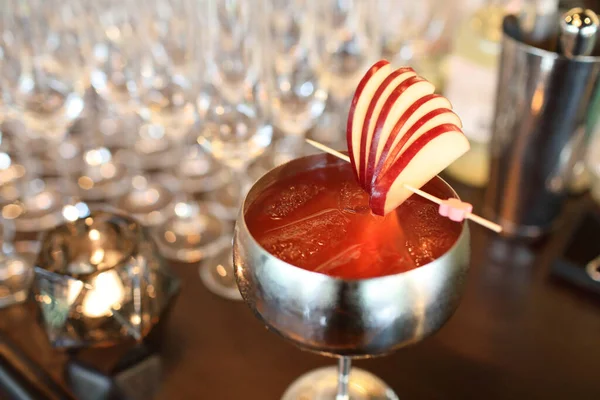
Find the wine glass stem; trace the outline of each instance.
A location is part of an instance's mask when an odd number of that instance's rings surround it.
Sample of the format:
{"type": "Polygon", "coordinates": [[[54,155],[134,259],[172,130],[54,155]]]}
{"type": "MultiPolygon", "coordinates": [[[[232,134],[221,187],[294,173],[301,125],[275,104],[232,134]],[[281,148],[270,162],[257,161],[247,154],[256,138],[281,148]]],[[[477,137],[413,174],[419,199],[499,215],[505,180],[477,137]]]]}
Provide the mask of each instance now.
{"type": "MultiPolygon", "coordinates": [[[[80,201],[76,173],[70,166],[68,161],[59,156],[61,143],[57,141],[53,141],[49,144],[53,149],[55,155],[53,159],[58,176],[59,183],[62,196],[63,206],[73,205],[80,201]]],[[[69,134],[68,132],[65,136],[65,140],[69,134]]]]}
{"type": "Polygon", "coordinates": [[[14,247],[15,227],[13,221],[0,216],[0,222],[2,230],[1,238],[2,240],[2,244],[0,247],[0,253],[4,256],[11,255],[14,251],[14,247]]]}
{"type": "Polygon", "coordinates": [[[27,132],[23,132],[20,137],[14,137],[14,150],[20,163],[24,168],[25,174],[20,181],[20,196],[22,201],[24,201],[39,194],[40,190],[37,186],[39,175],[33,154],[31,150],[32,141],[25,139],[29,133],[27,132]]]}
{"type": "MultiPolygon", "coordinates": [[[[176,165],[173,169],[177,184],[176,189],[174,196],[175,201],[178,205],[180,203],[189,204],[193,202],[192,196],[185,190],[184,185],[185,179],[186,177],[183,169],[176,165]]],[[[187,151],[185,144],[178,144],[178,150],[177,154],[179,158],[183,162],[185,162],[188,156],[187,151]]]]}
{"type": "Polygon", "coordinates": [[[347,357],[340,357],[338,363],[338,387],[337,391],[336,400],[349,400],[348,386],[349,382],[349,377],[351,366],[351,358],[347,357]]]}
{"type": "Polygon", "coordinates": [[[237,193],[238,197],[236,200],[238,207],[241,207],[244,201],[246,194],[249,189],[251,185],[250,179],[247,173],[247,165],[243,165],[243,166],[232,168],[231,169],[233,177],[233,184],[236,185],[237,193]]]}

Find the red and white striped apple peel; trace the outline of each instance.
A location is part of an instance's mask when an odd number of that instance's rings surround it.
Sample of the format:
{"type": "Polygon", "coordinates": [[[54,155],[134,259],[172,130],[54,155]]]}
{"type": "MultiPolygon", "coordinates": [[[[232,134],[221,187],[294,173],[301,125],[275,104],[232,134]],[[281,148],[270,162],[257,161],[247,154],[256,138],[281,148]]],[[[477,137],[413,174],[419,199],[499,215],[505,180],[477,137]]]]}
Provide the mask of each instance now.
{"type": "MultiPolygon", "coordinates": [[[[502,231],[502,227],[495,223],[477,215],[472,213],[472,205],[455,198],[451,198],[444,200],[422,190],[414,187],[408,184],[402,184],[405,189],[415,194],[434,202],[440,206],[438,210],[441,215],[455,221],[460,222],[466,219],[470,220],[493,231],[498,233],[502,231]]],[[[306,139],[307,143],[318,149],[337,157],[345,161],[350,162],[350,157],[313,140],[306,139]]]]}
{"type": "MultiPolygon", "coordinates": [[[[417,121],[414,117],[419,116],[414,112],[420,108],[413,106],[427,100],[434,93],[435,87],[429,82],[418,76],[412,76],[401,83],[391,92],[377,118],[371,142],[371,146],[365,161],[365,183],[368,187],[372,184],[375,167],[379,162],[388,158],[387,154],[391,145],[399,140],[403,136],[397,136],[404,126],[410,126],[417,121]],[[405,123],[410,119],[412,120],[410,125],[405,123]],[[403,121],[402,124],[398,124],[399,119],[403,121]],[[388,147],[387,151],[383,152],[386,147],[388,147]]],[[[452,106],[446,101],[449,107],[452,106]]]]}
{"type": "MultiPolygon", "coordinates": [[[[395,89],[401,91],[405,83],[414,80],[419,80],[424,81],[424,79],[417,77],[415,72],[409,67],[403,67],[391,72],[377,88],[372,97],[366,111],[360,136],[360,147],[361,167],[358,172],[359,176],[359,182],[362,182],[366,189],[369,186],[366,177],[369,159],[372,155],[371,152],[372,142],[377,140],[379,136],[375,130],[379,116],[388,100],[395,89]]],[[[434,86],[429,84],[432,88],[434,86]]]]}
{"type": "Polygon", "coordinates": [[[360,151],[362,138],[360,134],[365,120],[367,116],[367,111],[370,105],[372,97],[380,85],[390,73],[391,67],[390,63],[385,60],[380,60],[371,67],[363,77],[358,85],[352,100],[348,116],[346,136],[351,163],[357,167],[352,169],[355,173],[357,181],[362,184],[359,174],[363,156],[360,151]]]}
{"type": "MultiPolygon", "coordinates": [[[[379,176],[384,168],[388,166],[387,159],[395,159],[397,154],[405,144],[404,136],[412,130],[415,123],[421,120],[431,112],[437,109],[452,109],[451,103],[445,98],[436,94],[432,94],[417,99],[409,108],[405,110],[401,117],[390,121],[394,124],[391,129],[383,146],[379,145],[381,151],[377,151],[375,166],[368,178],[369,178],[372,185],[374,176],[379,176]]],[[[386,129],[385,125],[388,121],[382,121],[381,129],[386,129]]],[[[394,92],[390,97],[392,101],[396,101],[394,92]]]]}

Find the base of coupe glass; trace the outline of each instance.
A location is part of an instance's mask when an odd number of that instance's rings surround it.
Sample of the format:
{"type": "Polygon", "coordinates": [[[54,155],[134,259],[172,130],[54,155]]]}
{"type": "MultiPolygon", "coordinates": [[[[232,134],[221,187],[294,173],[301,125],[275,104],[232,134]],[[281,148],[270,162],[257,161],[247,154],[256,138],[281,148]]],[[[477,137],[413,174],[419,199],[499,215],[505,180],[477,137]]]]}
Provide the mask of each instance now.
{"type": "Polygon", "coordinates": [[[242,298],[235,280],[233,273],[232,259],[233,259],[231,246],[223,249],[213,256],[205,259],[199,270],[200,277],[205,287],[214,294],[229,300],[240,301],[242,298]]]}
{"type": "MultiPolygon", "coordinates": [[[[303,375],[293,382],[282,396],[282,400],[330,400],[336,398],[338,379],[338,368],[334,366],[316,369],[303,375]]],[[[348,392],[350,400],[398,400],[397,396],[383,381],[374,375],[364,370],[353,367],[350,372],[348,392]]]]}
{"type": "Polygon", "coordinates": [[[14,217],[13,221],[18,232],[38,232],[54,228],[63,221],[62,210],[63,202],[62,187],[60,182],[55,179],[47,179],[44,183],[44,190],[26,199],[21,207],[20,213],[14,217]]]}
{"type": "Polygon", "coordinates": [[[223,222],[226,211],[219,203],[198,201],[175,203],[168,211],[170,215],[164,222],[152,228],[151,231],[162,255],[166,258],[188,263],[194,263],[212,256],[228,245],[231,246],[230,241],[224,236],[227,225],[223,222]]]}

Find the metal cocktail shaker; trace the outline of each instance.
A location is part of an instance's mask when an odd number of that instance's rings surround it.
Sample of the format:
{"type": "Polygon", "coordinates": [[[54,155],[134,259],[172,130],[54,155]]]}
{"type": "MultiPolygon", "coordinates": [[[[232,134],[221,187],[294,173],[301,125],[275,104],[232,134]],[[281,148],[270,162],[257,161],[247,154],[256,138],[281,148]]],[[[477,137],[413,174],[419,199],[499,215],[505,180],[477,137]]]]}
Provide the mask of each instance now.
{"type": "MultiPolygon", "coordinates": [[[[491,145],[491,170],[484,211],[486,216],[502,225],[506,234],[512,236],[537,238],[552,228],[567,194],[568,181],[574,164],[582,157],[586,141],[598,119],[599,110],[597,105],[600,99],[600,53],[598,47],[582,46],[580,40],[591,40],[585,37],[568,37],[571,33],[562,27],[562,33],[553,42],[559,44],[560,53],[532,45],[523,40],[517,16],[508,15],[503,22],[503,36],[497,100],[491,145]],[[576,55],[582,49],[591,55],[576,55]]],[[[552,48],[552,40],[548,40],[545,47],[552,48]]]]}

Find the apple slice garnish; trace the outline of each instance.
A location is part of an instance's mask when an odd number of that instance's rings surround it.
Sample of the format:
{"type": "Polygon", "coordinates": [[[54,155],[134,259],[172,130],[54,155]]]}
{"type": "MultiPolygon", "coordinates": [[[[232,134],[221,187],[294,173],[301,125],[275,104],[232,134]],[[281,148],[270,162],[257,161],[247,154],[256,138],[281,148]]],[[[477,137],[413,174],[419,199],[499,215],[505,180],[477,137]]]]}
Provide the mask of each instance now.
{"type": "Polygon", "coordinates": [[[395,123],[391,130],[378,158],[371,176],[371,184],[375,178],[381,171],[391,149],[394,149],[408,129],[423,116],[434,109],[441,108],[451,108],[451,104],[445,97],[435,94],[430,94],[415,101],[402,115],[395,123]]]}
{"type": "Polygon", "coordinates": [[[444,124],[436,126],[419,137],[406,148],[399,157],[382,175],[378,176],[371,189],[370,206],[374,214],[385,215],[395,209],[414,193],[403,185],[409,185],[416,188],[420,188],[469,149],[469,142],[458,126],[450,124],[444,124]]]}
{"type": "Polygon", "coordinates": [[[376,125],[380,113],[384,105],[392,92],[405,81],[410,78],[416,76],[416,73],[409,67],[398,69],[390,73],[380,85],[373,95],[367,109],[361,133],[360,148],[360,155],[361,159],[358,171],[359,182],[367,192],[370,183],[365,181],[368,160],[370,155],[370,148],[376,125]]]}
{"type": "Polygon", "coordinates": [[[358,175],[361,166],[360,147],[362,128],[365,121],[367,110],[375,93],[381,84],[387,77],[392,69],[389,62],[383,59],[374,64],[363,77],[358,85],[351,103],[348,116],[346,137],[349,156],[355,172],[357,180],[360,182],[358,175]]]}
{"type": "Polygon", "coordinates": [[[469,143],[461,130],[462,124],[459,117],[453,112],[450,102],[443,97],[434,94],[434,86],[410,68],[406,67],[392,71],[388,61],[380,61],[372,66],[359,84],[351,104],[346,134],[350,160],[359,183],[370,196],[370,205],[375,214],[384,215],[397,207],[416,190],[426,183],[469,149],[469,143]]]}
{"type": "Polygon", "coordinates": [[[410,126],[404,125],[408,127],[391,150],[388,153],[382,164],[381,168],[377,175],[380,176],[386,172],[408,147],[420,137],[436,127],[441,125],[448,124],[454,125],[460,129],[462,123],[459,117],[449,109],[445,108],[438,108],[428,112],[410,126]]]}
{"type": "MultiPolygon", "coordinates": [[[[409,118],[409,116],[415,115],[415,110],[409,110],[416,104],[414,99],[422,99],[429,95],[432,95],[435,89],[434,85],[419,76],[413,76],[401,83],[390,95],[383,106],[377,121],[371,142],[370,152],[366,166],[366,172],[365,181],[369,187],[372,182],[375,168],[381,158],[385,146],[390,139],[393,140],[400,129],[394,132],[394,129],[402,119],[405,123],[409,118]]],[[[406,124],[402,123],[400,128],[406,124]]]]}

